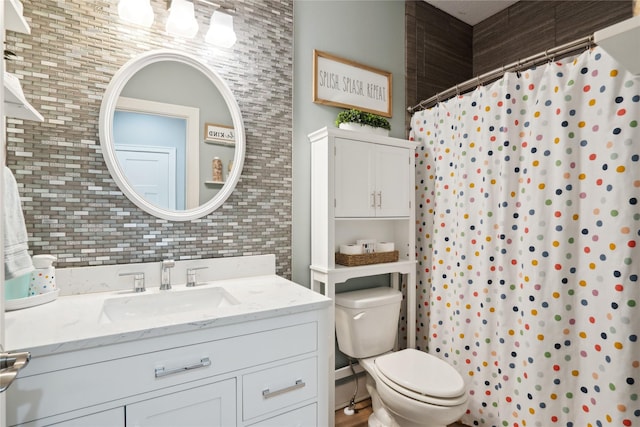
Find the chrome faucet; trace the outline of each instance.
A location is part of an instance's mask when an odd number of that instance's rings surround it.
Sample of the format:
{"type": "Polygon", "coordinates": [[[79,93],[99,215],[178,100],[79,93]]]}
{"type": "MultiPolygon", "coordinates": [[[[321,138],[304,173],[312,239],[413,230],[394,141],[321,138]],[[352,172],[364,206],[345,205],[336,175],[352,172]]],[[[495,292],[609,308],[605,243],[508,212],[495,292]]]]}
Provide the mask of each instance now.
{"type": "Polygon", "coordinates": [[[160,290],[171,290],[171,278],[170,269],[175,266],[175,260],[163,260],[162,262],[161,279],[161,283],[160,290]]]}

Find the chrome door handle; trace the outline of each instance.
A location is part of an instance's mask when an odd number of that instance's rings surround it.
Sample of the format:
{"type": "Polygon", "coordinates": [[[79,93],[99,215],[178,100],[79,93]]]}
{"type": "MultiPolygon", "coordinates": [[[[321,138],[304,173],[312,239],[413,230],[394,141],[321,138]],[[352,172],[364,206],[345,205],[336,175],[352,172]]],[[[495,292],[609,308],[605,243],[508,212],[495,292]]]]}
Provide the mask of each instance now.
{"type": "Polygon", "coordinates": [[[305,387],[306,385],[301,379],[297,379],[295,384],[278,390],[271,391],[267,388],[262,391],[262,394],[265,399],[271,398],[279,395],[299,389],[305,387]]]}
{"type": "Polygon", "coordinates": [[[11,353],[0,353],[0,393],[5,391],[11,384],[17,376],[19,371],[23,368],[26,367],[30,360],[31,356],[29,352],[11,353]]]}

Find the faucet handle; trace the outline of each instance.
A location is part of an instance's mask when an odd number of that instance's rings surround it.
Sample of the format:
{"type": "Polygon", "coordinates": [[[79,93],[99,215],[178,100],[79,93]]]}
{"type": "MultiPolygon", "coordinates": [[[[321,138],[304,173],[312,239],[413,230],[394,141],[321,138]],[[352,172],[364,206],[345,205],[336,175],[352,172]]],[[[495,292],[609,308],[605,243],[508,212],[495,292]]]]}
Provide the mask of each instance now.
{"type": "Polygon", "coordinates": [[[197,281],[196,280],[196,270],[206,269],[209,267],[203,266],[199,267],[196,267],[187,269],[187,281],[186,286],[188,287],[192,287],[196,286],[197,281]]]}
{"type": "Polygon", "coordinates": [[[120,273],[119,276],[128,276],[133,275],[134,277],[134,292],[143,292],[146,290],[145,286],[144,273],[142,272],[132,272],[128,273],[120,273]]]}
{"type": "Polygon", "coordinates": [[[167,260],[163,260],[162,263],[162,268],[164,269],[171,268],[175,267],[175,260],[171,259],[167,260]]]}

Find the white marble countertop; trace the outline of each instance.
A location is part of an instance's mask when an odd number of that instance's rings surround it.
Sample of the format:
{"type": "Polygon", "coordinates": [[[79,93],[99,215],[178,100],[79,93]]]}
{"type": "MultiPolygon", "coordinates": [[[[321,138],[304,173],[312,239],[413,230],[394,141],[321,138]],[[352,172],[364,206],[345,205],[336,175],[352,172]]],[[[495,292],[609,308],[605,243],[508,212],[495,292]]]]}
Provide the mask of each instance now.
{"type": "Polygon", "coordinates": [[[274,274],[213,281],[191,288],[179,284],[166,292],[152,287],[145,292],[136,294],[131,289],[63,296],[52,302],[34,307],[5,313],[6,348],[12,351],[30,351],[34,357],[166,335],[308,311],[330,306],[329,299],[302,286],[274,274]],[[159,316],[122,321],[111,321],[105,318],[102,308],[105,300],[123,296],[142,297],[160,292],[175,293],[218,286],[223,287],[239,304],[219,307],[210,310],[200,309],[188,312],[169,313],[159,316]]]}

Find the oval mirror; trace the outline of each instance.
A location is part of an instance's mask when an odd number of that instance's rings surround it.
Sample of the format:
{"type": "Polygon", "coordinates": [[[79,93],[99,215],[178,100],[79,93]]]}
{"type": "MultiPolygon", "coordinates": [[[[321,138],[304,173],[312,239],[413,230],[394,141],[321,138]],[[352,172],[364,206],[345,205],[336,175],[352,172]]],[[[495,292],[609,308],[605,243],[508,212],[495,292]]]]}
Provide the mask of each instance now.
{"type": "Polygon", "coordinates": [[[104,158],[112,177],[123,193],[136,205],[152,215],[169,220],[184,221],[203,217],[221,206],[234,190],[242,170],[245,151],[245,137],[243,121],[238,105],[229,87],[215,71],[192,56],[169,50],[155,50],[129,60],[113,77],[106,90],[101,106],[99,124],[100,141],[104,158]]]}

